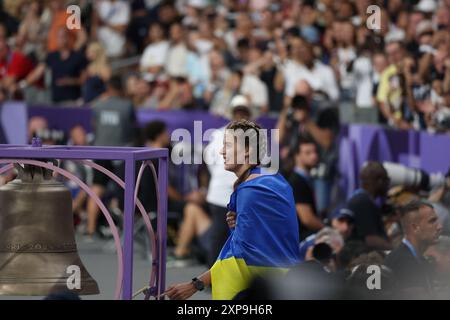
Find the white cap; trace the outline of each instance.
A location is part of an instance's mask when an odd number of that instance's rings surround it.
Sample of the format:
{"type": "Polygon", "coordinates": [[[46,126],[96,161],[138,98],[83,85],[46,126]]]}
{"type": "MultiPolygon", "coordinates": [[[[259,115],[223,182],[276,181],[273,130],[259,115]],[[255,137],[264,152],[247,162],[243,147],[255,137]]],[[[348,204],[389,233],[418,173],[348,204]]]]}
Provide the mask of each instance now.
{"type": "Polygon", "coordinates": [[[395,30],[391,30],[385,35],[384,39],[385,43],[389,43],[394,42],[401,41],[405,40],[405,32],[401,29],[393,29],[395,30]]]}
{"type": "Polygon", "coordinates": [[[420,36],[423,32],[428,31],[432,31],[434,30],[432,22],[429,20],[423,20],[418,23],[416,27],[416,36],[420,36]]]}
{"type": "Polygon", "coordinates": [[[247,97],[243,95],[237,95],[233,97],[230,103],[230,107],[233,108],[243,106],[248,108],[249,106],[249,101],[247,97]]]}
{"type": "Polygon", "coordinates": [[[427,13],[430,13],[435,11],[437,7],[436,1],[434,0],[420,0],[420,1],[415,7],[416,10],[427,13]]]}
{"type": "Polygon", "coordinates": [[[196,8],[200,8],[200,9],[204,8],[208,6],[208,1],[206,0],[188,0],[188,5],[196,8]]]}

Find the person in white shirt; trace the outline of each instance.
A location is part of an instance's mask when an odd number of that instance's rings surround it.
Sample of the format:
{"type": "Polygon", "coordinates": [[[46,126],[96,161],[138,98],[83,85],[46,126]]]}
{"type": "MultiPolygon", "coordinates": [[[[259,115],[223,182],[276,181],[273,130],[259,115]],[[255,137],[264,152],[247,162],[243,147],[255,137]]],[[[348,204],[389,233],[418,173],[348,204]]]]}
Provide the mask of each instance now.
{"type": "Polygon", "coordinates": [[[332,68],[316,59],[314,54],[312,45],[306,42],[300,51],[301,57],[306,70],[311,74],[311,77],[317,81],[317,85],[315,89],[316,93],[322,95],[325,100],[332,101],[337,101],[339,97],[339,90],[335,75],[332,68]]]}
{"type": "Polygon", "coordinates": [[[94,14],[93,25],[93,33],[98,39],[104,47],[106,52],[106,55],[111,58],[116,58],[122,56],[125,51],[125,45],[126,41],[125,32],[130,19],[130,5],[127,1],[109,0],[96,1],[96,10],[94,14]]]}
{"type": "Polygon", "coordinates": [[[244,74],[241,85],[240,92],[242,94],[249,97],[253,108],[252,109],[254,116],[258,116],[263,113],[268,109],[268,91],[267,86],[258,76],[251,74],[244,74]]]}
{"type": "Polygon", "coordinates": [[[302,80],[307,81],[310,86],[315,90],[320,86],[318,79],[314,78],[311,72],[309,72],[303,63],[300,52],[302,47],[305,43],[301,38],[297,37],[293,37],[290,41],[290,46],[289,59],[282,65],[282,69],[285,80],[285,95],[291,99],[296,93],[296,85],[302,80]]]}
{"type": "Polygon", "coordinates": [[[171,40],[170,47],[167,54],[167,60],[165,64],[165,69],[167,73],[170,77],[187,77],[188,75],[187,65],[188,55],[188,50],[186,44],[184,40],[184,31],[181,23],[173,23],[170,28],[170,38],[171,40]]]}
{"type": "Polygon", "coordinates": [[[363,50],[356,60],[354,62],[353,67],[356,83],[356,104],[353,117],[354,122],[363,123],[376,124],[378,121],[378,109],[375,104],[375,100],[373,99],[374,85],[374,75],[375,71],[372,65],[372,59],[370,51],[363,50]]]}
{"type": "Polygon", "coordinates": [[[152,23],[149,27],[149,37],[150,43],[145,49],[141,57],[140,62],[140,71],[142,72],[143,76],[146,81],[152,81],[157,79],[163,72],[169,50],[169,42],[165,38],[164,31],[162,27],[159,23],[152,23]]]}
{"type": "Polygon", "coordinates": [[[314,95],[321,100],[334,101],[338,100],[339,96],[339,90],[334,73],[331,67],[315,59],[315,58],[312,46],[308,43],[299,39],[301,46],[296,51],[296,60],[291,60],[285,65],[286,89],[286,95],[291,98],[299,92],[297,87],[302,80],[306,81],[314,91],[314,95]]]}

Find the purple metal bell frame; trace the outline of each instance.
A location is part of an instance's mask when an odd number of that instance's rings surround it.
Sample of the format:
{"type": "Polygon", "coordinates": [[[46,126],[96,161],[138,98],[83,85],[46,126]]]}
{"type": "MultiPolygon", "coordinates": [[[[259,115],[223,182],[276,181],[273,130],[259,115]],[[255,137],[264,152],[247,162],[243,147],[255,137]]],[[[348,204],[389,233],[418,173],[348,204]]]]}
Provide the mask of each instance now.
{"type": "Polygon", "coordinates": [[[131,300],[133,292],[133,232],[135,207],[137,206],[146,226],[151,245],[152,255],[152,264],[149,285],[145,293],[145,299],[149,299],[151,295],[157,299],[165,299],[161,294],[165,291],[166,263],[167,204],[168,168],[168,150],[163,148],[111,147],[69,146],[42,146],[40,139],[34,137],[31,145],[0,145],[0,175],[12,169],[14,164],[29,164],[46,168],[52,170],[76,183],[90,196],[94,199],[107,220],[113,235],[117,254],[118,268],[114,298],[116,299],[131,300]],[[121,186],[125,191],[123,238],[123,243],[121,243],[119,233],[108,210],[91,189],[77,177],[65,170],[46,162],[47,159],[70,160],[82,163],[102,172],[121,186]],[[155,235],[148,215],[137,197],[139,184],[144,170],[147,166],[151,169],[157,192],[157,234],[155,235]],[[125,182],[113,173],[89,160],[123,160],[125,164],[125,182]],[[158,159],[158,171],[157,175],[152,162],[153,159],[158,159]],[[142,163],[135,181],[135,169],[138,162],[142,163]]]}

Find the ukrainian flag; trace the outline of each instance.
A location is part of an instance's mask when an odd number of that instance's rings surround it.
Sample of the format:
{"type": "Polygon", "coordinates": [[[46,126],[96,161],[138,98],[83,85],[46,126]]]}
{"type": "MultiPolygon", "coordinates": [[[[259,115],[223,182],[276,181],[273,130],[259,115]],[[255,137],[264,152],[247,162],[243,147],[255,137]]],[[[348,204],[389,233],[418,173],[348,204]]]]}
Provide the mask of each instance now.
{"type": "Polygon", "coordinates": [[[255,276],[274,271],[279,272],[284,272],[299,262],[299,238],[298,223],[292,189],[286,180],[279,174],[273,175],[262,175],[239,185],[232,195],[228,207],[229,211],[233,211],[237,213],[236,227],[232,231],[217,260],[211,269],[212,297],[216,300],[225,300],[232,299],[235,295],[249,286],[250,282],[255,276]]]}

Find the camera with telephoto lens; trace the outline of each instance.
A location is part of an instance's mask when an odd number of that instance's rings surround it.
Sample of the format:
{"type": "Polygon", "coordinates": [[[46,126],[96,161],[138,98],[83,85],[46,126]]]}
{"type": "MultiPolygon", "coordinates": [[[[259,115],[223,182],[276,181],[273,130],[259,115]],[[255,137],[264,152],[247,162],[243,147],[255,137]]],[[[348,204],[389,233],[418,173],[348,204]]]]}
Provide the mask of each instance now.
{"type": "Polygon", "coordinates": [[[383,167],[385,168],[390,179],[390,186],[400,186],[415,188],[425,191],[445,186],[450,187],[450,169],[445,175],[441,173],[433,173],[429,174],[423,170],[420,169],[410,168],[401,164],[389,162],[383,162],[383,167]]]}

